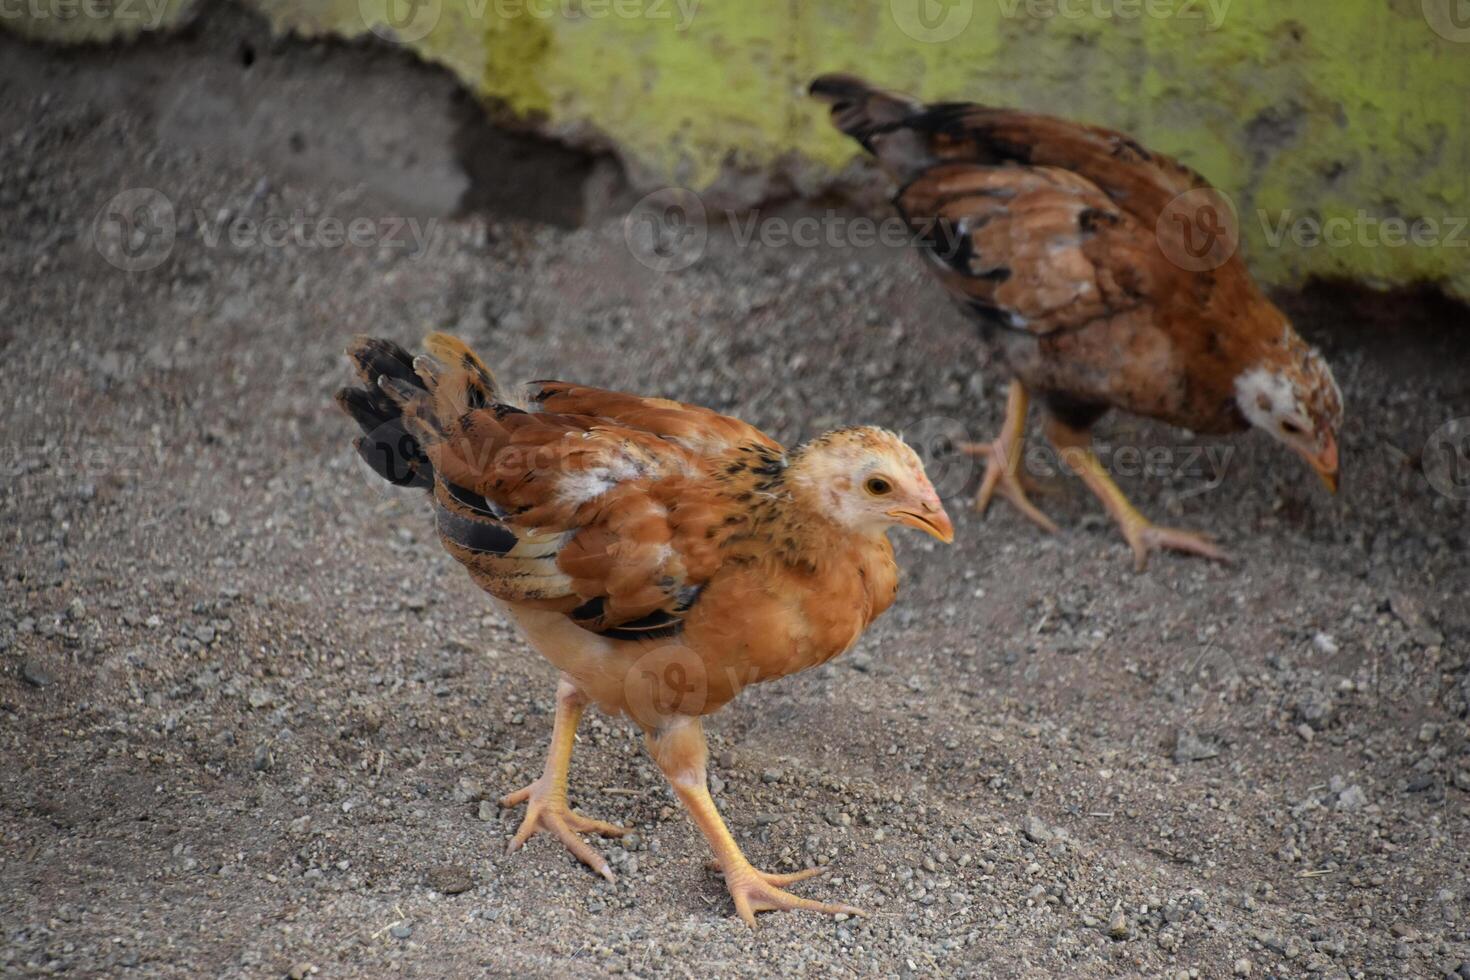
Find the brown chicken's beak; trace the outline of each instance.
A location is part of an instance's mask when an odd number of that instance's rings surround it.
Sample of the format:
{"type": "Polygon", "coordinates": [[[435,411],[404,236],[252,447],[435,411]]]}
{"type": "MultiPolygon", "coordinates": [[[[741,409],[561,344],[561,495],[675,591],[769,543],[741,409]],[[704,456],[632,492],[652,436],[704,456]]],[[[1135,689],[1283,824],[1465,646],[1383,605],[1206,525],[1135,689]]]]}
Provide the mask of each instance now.
{"type": "Polygon", "coordinates": [[[1339,487],[1339,452],[1335,437],[1329,433],[1326,437],[1325,446],[1316,454],[1302,454],[1307,462],[1319,476],[1330,492],[1337,494],[1339,487]]]}
{"type": "Polygon", "coordinates": [[[951,544],[954,539],[954,528],[948,515],[941,506],[926,505],[923,511],[901,509],[888,512],[888,516],[901,524],[926,532],[946,544],[951,544]]]}

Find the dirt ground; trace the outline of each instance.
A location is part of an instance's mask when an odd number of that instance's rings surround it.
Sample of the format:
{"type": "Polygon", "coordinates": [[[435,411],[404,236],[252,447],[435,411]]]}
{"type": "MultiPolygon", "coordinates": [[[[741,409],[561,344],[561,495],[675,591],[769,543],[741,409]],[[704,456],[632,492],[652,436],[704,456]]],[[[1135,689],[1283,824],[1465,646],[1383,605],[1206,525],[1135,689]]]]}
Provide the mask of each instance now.
{"type": "Polygon", "coordinates": [[[943,451],[947,434],[997,429],[1005,378],[903,249],[745,245],[718,219],[705,257],[677,272],[649,269],[614,218],[568,229],[567,214],[598,214],[614,183],[604,162],[501,148],[521,182],[502,182],[446,77],[388,52],[270,41],[252,24],[223,16],[186,37],[123,51],[48,53],[0,36],[0,379],[3,383],[3,601],[0,635],[0,974],[98,976],[827,976],[1470,977],[1470,779],[1468,503],[1431,489],[1418,464],[1429,434],[1470,410],[1462,309],[1327,287],[1283,300],[1337,366],[1349,402],[1344,493],[1332,499],[1294,459],[1257,437],[1212,441],[1119,417],[1101,427],[1108,445],[1168,451],[1175,473],[1121,479],[1147,513],[1218,534],[1239,560],[1229,568],[1166,556],[1135,576],[1121,542],[1077,483],[1053,477],[1043,503],[1066,531],[1045,539],[1004,506],[984,520],[964,506],[978,474],[943,451]],[[768,915],[754,934],[741,925],[699,839],[627,725],[589,716],[573,762],[573,800],[587,813],[635,827],[633,839],[606,847],[621,880],[606,885],[545,838],[505,855],[518,816],[493,802],[540,770],[555,680],[436,544],[422,498],[390,493],[364,475],[330,395],[347,377],[343,341],[362,331],[410,342],[434,327],[461,333],[511,378],[557,376],[711,404],[794,442],[839,422],[873,422],[909,432],[930,454],[961,532],[953,549],[902,536],[900,602],[844,659],[747,693],[710,723],[717,801],[754,862],[770,870],[829,865],[802,893],[866,906],[869,919],[768,915]],[[157,266],[93,227],[116,193],[146,186],[174,205],[176,238],[157,266]],[[283,246],[220,229],[295,213],[309,231],[283,246]],[[319,220],[325,215],[372,218],[372,242],[333,248],[319,220]],[[462,200],[514,202],[516,219],[456,212],[462,200]]]}

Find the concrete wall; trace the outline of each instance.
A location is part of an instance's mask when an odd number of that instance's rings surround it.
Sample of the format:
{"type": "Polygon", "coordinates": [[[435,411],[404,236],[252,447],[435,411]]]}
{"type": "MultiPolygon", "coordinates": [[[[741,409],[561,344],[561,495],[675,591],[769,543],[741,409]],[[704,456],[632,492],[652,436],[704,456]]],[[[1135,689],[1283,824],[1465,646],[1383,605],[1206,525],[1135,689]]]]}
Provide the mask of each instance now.
{"type": "MultiPolygon", "coordinates": [[[[247,0],[280,30],[306,36],[375,34],[445,65],[487,97],[563,139],[614,148],[642,188],[678,183],[735,202],[753,200],[777,180],[815,191],[851,164],[854,148],[829,131],[821,112],[801,97],[805,80],[823,71],[843,68],[930,98],[968,98],[1050,111],[1130,130],[1146,144],[1183,158],[1223,187],[1236,202],[1252,264],[1267,281],[1290,286],[1312,275],[1348,277],[1383,286],[1433,280],[1470,299],[1470,4],[1463,0],[247,0]]],[[[2,24],[31,36],[72,41],[165,27],[188,15],[183,0],[112,0],[112,15],[39,16],[69,5],[82,10],[102,0],[13,0],[2,24]]]]}

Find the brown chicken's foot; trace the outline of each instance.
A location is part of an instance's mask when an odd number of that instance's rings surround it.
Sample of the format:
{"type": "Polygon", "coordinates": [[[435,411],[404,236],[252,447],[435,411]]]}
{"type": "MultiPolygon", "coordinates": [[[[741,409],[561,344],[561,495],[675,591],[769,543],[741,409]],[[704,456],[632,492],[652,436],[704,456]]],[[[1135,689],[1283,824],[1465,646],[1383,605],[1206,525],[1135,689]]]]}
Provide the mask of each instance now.
{"type": "Polygon", "coordinates": [[[1227,563],[1230,556],[1204,535],[1177,529],[1156,526],[1140,513],[1117,486],[1091,449],[1091,438],[1088,433],[1073,429],[1054,419],[1048,424],[1048,435],[1064,461],[1101,501],[1123,534],[1134,554],[1136,572],[1145,571],[1150,555],[1156,550],[1167,549],[1191,554],[1227,563]]]}
{"type": "Polygon", "coordinates": [[[1013,381],[1009,392],[1006,418],[999,436],[990,443],[964,443],[957,447],[962,453],[987,459],[987,468],[974,505],[977,512],[984,514],[997,491],[1027,518],[1049,533],[1057,533],[1058,526],[1030,501],[1028,494],[1036,489],[1021,466],[1024,452],[1024,427],[1030,398],[1020,381],[1013,381]]]}
{"type": "Polygon", "coordinates": [[[1135,556],[1135,570],[1139,572],[1146,570],[1149,556],[1156,550],[1166,549],[1195,555],[1209,559],[1229,563],[1229,555],[1213,543],[1207,535],[1178,529],[1157,526],[1138,515],[1134,520],[1120,521],[1120,527],[1135,556]]]}
{"type": "Polygon", "coordinates": [[[769,874],[755,869],[746,858],[723,821],[708,791],[706,766],[707,746],[700,721],[696,718],[678,718],[661,728],[647,733],[650,752],[714,851],[718,869],[722,870],[738,915],[753,929],[756,924],[756,914],[763,911],[804,910],[832,914],[865,915],[861,910],[845,904],[825,903],[790,894],[781,887],[815,876],[823,869],[809,869],[789,874],[769,874]]]}
{"type": "Polygon", "coordinates": [[[539,831],[550,832],[576,857],[611,882],[617,880],[606,859],[595,849],[580,837],[579,833],[595,833],[603,836],[620,837],[627,832],[623,827],[581,816],[572,811],[567,802],[568,769],[577,726],[587,700],[564,676],[558,688],[552,740],[542,776],[529,785],[502,798],[499,803],[505,808],[527,803],[527,813],[508,847],[509,854],[517,851],[539,831]]]}
{"type": "Polygon", "coordinates": [[[1028,493],[1036,491],[1029,478],[1012,461],[1014,451],[1002,445],[1000,440],[990,443],[977,444],[971,443],[961,444],[957,448],[968,455],[982,457],[987,460],[986,472],[974,504],[974,510],[984,515],[996,493],[1013,505],[1028,519],[1048,533],[1056,533],[1059,526],[1029,500],[1028,493]]]}

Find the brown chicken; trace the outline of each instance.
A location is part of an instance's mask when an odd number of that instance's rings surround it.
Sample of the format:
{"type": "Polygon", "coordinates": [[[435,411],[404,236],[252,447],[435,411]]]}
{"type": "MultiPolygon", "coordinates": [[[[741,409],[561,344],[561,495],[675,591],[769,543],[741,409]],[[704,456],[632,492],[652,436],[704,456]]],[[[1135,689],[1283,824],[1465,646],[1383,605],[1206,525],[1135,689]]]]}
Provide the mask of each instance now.
{"type": "Polygon", "coordinates": [[[1326,361],[1300,338],[1282,312],[1262,294],[1241,259],[1227,204],[1197,173],[1119,133],[1031,113],[960,103],[926,105],[849,76],[829,75],[814,81],[811,94],[831,104],[834,124],[869,150],[899,189],[894,199],[931,268],[1014,377],[1002,433],[992,443],[964,448],[988,460],[976,507],[983,512],[997,491],[1048,532],[1057,528],[1028,498],[1021,467],[1028,400],[1034,395],[1045,405],[1047,434],[1063,460],[1103,502],[1131,547],[1140,571],[1154,549],[1168,548],[1219,559],[1224,554],[1204,536],[1154,526],[1131,505],[1092,451],[1090,428],[1114,407],[1205,434],[1231,433],[1254,425],[1302,456],[1335,493],[1342,398],[1326,361]]]}
{"type": "Polygon", "coordinates": [[[442,544],[521,627],[533,647],[561,672],[551,746],[541,778],[500,801],[528,807],[511,851],[540,831],[552,834],[580,860],[612,881],[609,862],[579,834],[622,835],[622,828],[573,813],[567,801],[567,773],[579,718],[588,703],[629,717],[644,730],[649,750],[711,846],[740,916],[752,925],[758,911],[788,909],[856,913],[852,907],[799,898],[783,888],[818,871],[768,875],[752,867],[723,823],[706,787],[706,744],[701,721],[748,686],[817,666],[844,652],[896,597],[898,574],[886,531],[904,525],[952,542],[953,528],[915,453],[896,435],[877,428],[847,428],[828,433],[789,453],[756,428],[700,407],[549,381],[530,385],[531,412],[510,404],[487,368],[462,342],[433,334],[417,359],[390,342],[361,338],[348,351],[367,387],[341,390],[337,400],[367,434],[355,444],[370,467],[392,483],[431,490],[442,544]]]}

